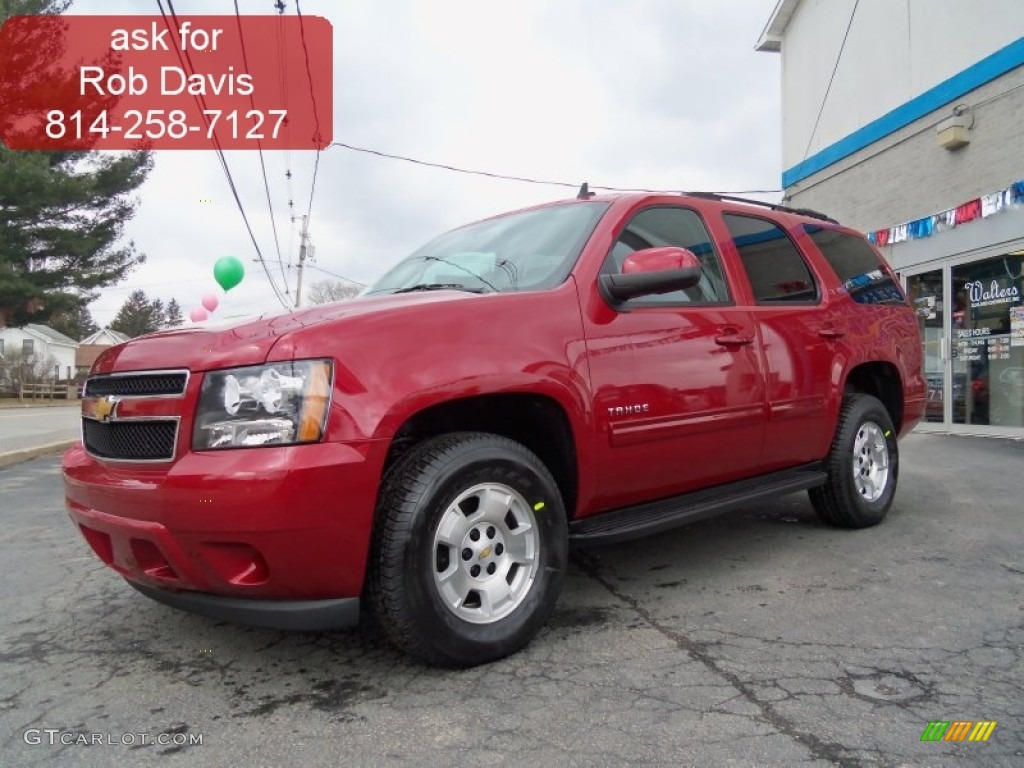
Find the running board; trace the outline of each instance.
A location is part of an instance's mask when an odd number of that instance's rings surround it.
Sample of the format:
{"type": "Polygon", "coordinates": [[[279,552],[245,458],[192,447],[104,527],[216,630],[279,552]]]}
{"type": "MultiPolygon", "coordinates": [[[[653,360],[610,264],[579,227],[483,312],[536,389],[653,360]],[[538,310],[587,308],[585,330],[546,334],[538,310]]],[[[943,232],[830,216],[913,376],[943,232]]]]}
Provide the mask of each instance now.
{"type": "Polygon", "coordinates": [[[741,506],[822,485],[828,477],[820,462],[786,470],[668,498],[602,513],[569,523],[569,536],[571,544],[606,544],[638,538],[695,522],[741,506]]]}

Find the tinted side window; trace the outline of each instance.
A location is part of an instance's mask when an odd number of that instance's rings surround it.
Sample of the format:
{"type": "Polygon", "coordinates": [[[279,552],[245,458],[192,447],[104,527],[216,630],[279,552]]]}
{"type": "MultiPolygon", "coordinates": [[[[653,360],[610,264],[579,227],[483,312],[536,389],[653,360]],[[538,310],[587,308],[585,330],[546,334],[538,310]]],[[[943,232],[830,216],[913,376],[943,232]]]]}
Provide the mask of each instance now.
{"type": "Polygon", "coordinates": [[[731,235],[751,284],[757,303],[812,303],[817,301],[819,295],[816,282],[798,249],[780,227],[767,220],[736,214],[724,214],[723,219],[731,235]]]}
{"type": "Polygon", "coordinates": [[[842,232],[815,225],[805,225],[804,229],[814,242],[853,299],[859,303],[889,304],[906,302],[901,289],[883,268],[879,256],[869,244],[861,238],[842,232]]]}
{"type": "Polygon", "coordinates": [[[661,305],[724,303],[731,301],[728,287],[719,259],[703,221],[694,211],[682,208],[660,207],[643,210],[634,216],[617,239],[602,268],[602,273],[613,274],[620,272],[623,261],[631,252],[653,247],[674,246],[690,249],[702,264],[702,276],[698,285],[686,290],[635,299],[629,303],[638,306],[661,305]]]}

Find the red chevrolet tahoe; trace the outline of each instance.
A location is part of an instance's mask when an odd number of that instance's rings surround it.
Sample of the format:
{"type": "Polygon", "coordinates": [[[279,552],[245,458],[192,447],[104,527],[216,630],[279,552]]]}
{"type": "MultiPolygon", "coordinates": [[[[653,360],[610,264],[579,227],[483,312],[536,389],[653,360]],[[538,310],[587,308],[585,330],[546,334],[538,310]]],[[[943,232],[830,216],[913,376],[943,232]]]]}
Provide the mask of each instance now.
{"type": "Polygon", "coordinates": [[[461,667],[497,659],[524,646],[545,623],[560,593],[570,544],[606,543],[658,532],[734,507],[807,489],[814,509],[832,524],[856,529],[881,522],[893,500],[899,470],[897,440],[919,421],[926,403],[918,324],[889,266],[863,236],[818,213],[707,194],[588,196],[495,217],[444,234],[399,263],[358,298],[220,329],[195,327],[153,334],[110,349],[93,366],[82,401],[83,444],[65,454],[63,468],[69,514],[99,557],[145,595],[181,609],[264,626],[315,629],[352,625],[363,609],[397,646],[432,663],[461,667]]]}

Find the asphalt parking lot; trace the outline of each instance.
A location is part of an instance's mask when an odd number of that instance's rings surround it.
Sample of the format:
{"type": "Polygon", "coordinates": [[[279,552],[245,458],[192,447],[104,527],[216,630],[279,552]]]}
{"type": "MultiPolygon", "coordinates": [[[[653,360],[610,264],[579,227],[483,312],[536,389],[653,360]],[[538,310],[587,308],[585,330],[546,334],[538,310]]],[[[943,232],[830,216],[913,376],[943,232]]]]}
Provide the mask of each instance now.
{"type": "Polygon", "coordinates": [[[366,632],[292,634],[234,626],[177,612],[141,597],[93,556],[64,513],[56,458],[40,459],[0,470],[0,554],[4,575],[0,601],[0,766],[468,765],[599,766],[648,765],[893,765],[1024,765],[1024,527],[1021,498],[1024,442],[915,434],[903,441],[900,486],[895,507],[881,527],[855,533],[819,524],[802,493],[650,539],[577,553],[554,621],[528,648],[510,659],[459,673],[427,668],[393,653],[366,632]],[[997,721],[988,742],[921,742],[929,721],[997,721]]]}

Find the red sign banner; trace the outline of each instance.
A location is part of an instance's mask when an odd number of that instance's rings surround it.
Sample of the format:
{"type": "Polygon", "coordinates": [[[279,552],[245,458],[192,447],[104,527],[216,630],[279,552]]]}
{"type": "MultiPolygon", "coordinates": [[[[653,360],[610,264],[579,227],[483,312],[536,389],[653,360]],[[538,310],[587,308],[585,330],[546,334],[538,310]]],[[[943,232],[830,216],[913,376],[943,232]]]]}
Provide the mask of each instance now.
{"type": "Polygon", "coordinates": [[[0,27],[0,140],[11,149],[40,150],[209,149],[323,149],[332,141],[333,89],[333,29],[323,17],[243,16],[41,16],[13,16],[0,27]]]}

